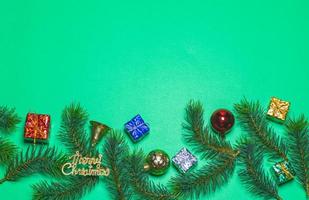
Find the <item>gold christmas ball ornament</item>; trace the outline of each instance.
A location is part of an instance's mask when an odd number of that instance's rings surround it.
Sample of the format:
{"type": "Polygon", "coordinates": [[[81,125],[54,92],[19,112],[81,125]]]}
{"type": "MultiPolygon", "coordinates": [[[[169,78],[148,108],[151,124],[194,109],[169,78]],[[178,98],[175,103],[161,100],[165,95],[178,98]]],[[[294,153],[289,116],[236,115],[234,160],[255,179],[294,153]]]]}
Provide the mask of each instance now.
{"type": "Polygon", "coordinates": [[[170,159],[167,153],[162,150],[157,149],[150,152],[147,157],[146,160],[144,167],[144,169],[150,173],[151,175],[160,176],[166,173],[170,165],[170,159]]]}

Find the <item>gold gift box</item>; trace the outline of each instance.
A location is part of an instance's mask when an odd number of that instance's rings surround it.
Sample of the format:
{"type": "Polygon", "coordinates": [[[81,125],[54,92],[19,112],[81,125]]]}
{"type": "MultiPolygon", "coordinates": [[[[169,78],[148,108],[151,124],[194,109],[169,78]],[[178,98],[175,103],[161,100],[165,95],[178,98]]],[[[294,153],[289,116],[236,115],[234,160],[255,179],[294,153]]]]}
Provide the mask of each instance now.
{"type": "Polygon", "coordinates": [[[272,97],[270,103],[269,108],[267,112],[268,117],[277,121],[281,122],[285,121],[286,118],[289,110],[290,104],[290,102],[284,101],[279,99],[275,97],[272,97]]]}

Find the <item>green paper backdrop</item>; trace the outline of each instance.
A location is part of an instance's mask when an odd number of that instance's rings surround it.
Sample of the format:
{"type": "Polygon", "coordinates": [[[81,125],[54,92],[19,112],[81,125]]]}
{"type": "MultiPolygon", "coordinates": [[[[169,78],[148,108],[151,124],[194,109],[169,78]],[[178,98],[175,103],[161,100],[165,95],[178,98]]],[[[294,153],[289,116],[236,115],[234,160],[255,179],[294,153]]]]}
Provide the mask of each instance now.
{"type": "MultiPolygon", "coordinates": [[[[308,54],[309,40],[309,2],[305,0],[280,0],[265,1],[226,0],[212,1],[204,0],[178,1],[118,1],[108,2],[100,0],[81,1],[77,0],[45,0],[11,0],[0,2],[0,83],[1,87],[0,104],[15,107],[24,120],[27,112],[47,113],[52,116],[51,144],[63,148],[56,136],[60,123],[60,117],[63,107],[73,102],[79,102],[88,110],[91,119],[102,121],[114,128],[121,129],[124,123],[139,112],[151,126],[151,132],[144,140],[134,145],[129,141],[131,146],[144,148],[145,152],[158,148],[164,149],[171,156],[184,146],[189,147],[183,142],[181,125],[184,114],[184,108],[189,99],[201,100],[205,107],[205,118],[209,119],[210,114],[217,108],[230,108],[244,96],[251,100],[259,100],[266,107],[271,96],[276,96],[291,102],[290,116],[297,116],[302,113],[309,115],[308,105],[309,101],[309,58],[308,54]]],[[[47,178],[40,175],[35,175],[16,182],[6,182],[0,186],[0,199],[31,199],[32,193],[31,185],[47,178]]],[[[225,199],[240,200],[255,199],[242,186],[236,172],[227,185],[211,195],[200,199],[220,200],[225,199]]],[[[280,194],[285,200],[305,200],[305,193],[296,180],[279,188],[280,194]]],[[[111,199],[103,183],[99,183],[92,192],[84,196],[84,200],[99,199],[111,199]]],[[[8,136],[23,149],[28,145],[23,142],[23,122],[16,131],[8,136]]],[[[243,134],[237,123],[233,130],[226,138],[232,142],[243,134]]],[[[170,168],[168,174],[159,178],[152,178],[157,182],[166,183],[171,176],[177,173],[174,168],[170,168]]],[[[274,124],[279,133],[283,133],[282,126],[274,124]]],[[[4,173],[4,167],[0,167],[0,176],[4,173]]]]}

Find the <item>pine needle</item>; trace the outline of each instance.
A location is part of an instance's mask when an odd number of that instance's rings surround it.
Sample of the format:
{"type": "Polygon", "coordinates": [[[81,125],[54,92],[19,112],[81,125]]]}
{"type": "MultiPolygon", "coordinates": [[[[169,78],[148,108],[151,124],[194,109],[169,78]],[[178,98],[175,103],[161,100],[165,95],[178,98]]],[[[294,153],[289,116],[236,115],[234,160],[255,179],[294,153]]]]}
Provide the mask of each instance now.
{"type": "Polygon", "coordinates": [[[73,154],[77,151],[78,151],[83,154],[87,152],[89,148],[88,147],[87,143],[88,141],[86,136],[86,132],[84,128],[88,118],[88,115],[86,111],[78,104],[72,104],[69,106],[65,107],[65,108],[62,114],[62,121],[60,130],[59,135],[58,135],[63,144],[67,147],[69,151],[73,154]]]}
{"type": "Polygon", "coordinates": [[[281,159],[288,160],[287,155],[287,149],[279,136],[277,136],[273,128],[269,127],[268,123],[266,119],[266,115],[265,111],[261,107],[259,102],[250,102],[246,99],[244,99],[239,103],[234,105],[235,110],[237,114],[238,119],[244,130],[248,132],[250,137],[260,146],[260,149],[265,149],[265,153],[272,159],[281,159]]]}
{"type": "Polygon", "coordinates": [[[21,121],[17,114],[16,115],[15,108],[9,108],[6,106],[0,106],[0,130],[4,132],[11,132],[15,129],[17,124],[21,121]]]}
{"type": "Polygon", "coordinates": [[[0,184],[6,181],[15,181],[23,177],[29,176],[35,173],[44,173],[56,177],[62,176],[61,169],[62,164],[66,161],[66,157],[60,153],[57,152],[55,148],[41,147],[37,147],[29,146],[26,151],[23,151],[8,163],[7,170],[6,170],[4,178],[0,180],[0,184]]]}
{"type": "Polygon", "coordinates": [[[307,197],[309,197],[309,124],[306,118],[303,115],[296,119],[289,119],[286,124],[288,138],[289,156],[290,159],[294,169],[297,171],[296,175],[298,179],[304,188],[306,192],[307,197]]]}
{"type": "Polygon", "coordinates": [[[12,143],[8,140],[0,137],[0,164],[7,164],[15,155],[17,151],[17,146],[12,143]]]}
{"type": "Polygon", "coordinates": [[[227,183],[232,176],[234,171],[236,157],[231,157],[224,154],[218,156],[210,162],[202,167],[201,169],[191,172],[185,174],[181,174],[171,179],[170,184],[173,192],[179,196],[183,197],[186,199],[190,198],[191,199],[199,199],[203,195],[211,194],[221,187],[227,183]]]}
{"type": "Polygon", "coordinates": [[[87,192],[91,191],[98,182],[99,178],[95,176],[90,176],[86,177],[80,176],[71,176],[73,177],[68,177],[65,181],[59,182],[55,182],[49,183],[45,181],[43,181],[39,183],[32,186],[34,190],[33,196],[33,200],[78,200],[82,198],[87,192]]]}
{"type": "Polygon", "coordinates": [[[257,147],[245,140],[239,143],[240,154],[239,158],[239,162],[241,167],[238,173],[240,177],[241,182],[245,185],[248,191],[259,197],[266,199],[274,199],[281,200],[281,198],[278,194],[277,188],[276,184],[272,182],[268,175],[264,172],[262,162],[263,158],[262,153],[257,147]]]}
{"type": "Polygon", "coordinates": [[[142,151],[134,151],[130,156],[128,160],[128,161],[130,165],[127,169],[128,173],[127,173],[130,179],[130,185],[133,189],[134,199],[143,200],[147,199],[148,200],[173,200],[178,198],[168,190],[168,188],[161,184],[156,184],[150,180],[149,181],[148,174],[143,170],[145,159],[145,157],[142,151]]]}
{"type": "Polygon", "coordinates": [[[129,184],[126,171],[126,168],[128,168],[127,159],[129,155],[129,148],[123,137],[120,133],[116,132],[112,132],[107,138],[104,147],[104,156],[105,164],[110,170],[110,175],[106,179],[107,187],[113,199],[118,200],[124,200],[131,199],[131,192],[129,189],[129,184]]]}
{"type": "Polygon", "coordinates": [[[233,150],[230,144],[224,140],[223,140],[216,135],[209,131],[209,128],[204,126],[204,121],[203,117],[204,111],[202,105],[199,101],[195,102],[191,100],[188,104],[186,108],[185,119],[185,123],[183,123],[183,129],[186,131],[184,135],[185,139],[188,144],[192,145],[194,152],[201,153],[203,158],[207,158],[209,159],[213,158],[217,155],[222,153],[228,155],[233,156],[238,153],[233,150]]]}

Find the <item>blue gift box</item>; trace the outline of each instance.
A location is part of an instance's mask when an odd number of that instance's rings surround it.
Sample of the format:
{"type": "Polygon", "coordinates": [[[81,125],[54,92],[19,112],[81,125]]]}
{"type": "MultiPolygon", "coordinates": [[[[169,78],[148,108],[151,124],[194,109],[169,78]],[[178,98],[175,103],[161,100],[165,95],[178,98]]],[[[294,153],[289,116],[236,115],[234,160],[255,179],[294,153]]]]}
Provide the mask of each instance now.
{"type": "Polygon", "coordinates": [[[139,114],[135,116],[135,117],[125,124],[125,130],[130,136],[133,142],[136,142],[140,140],[149,133],[150,128],[149,127],[144,121],[140,115],[139,114]]]}

